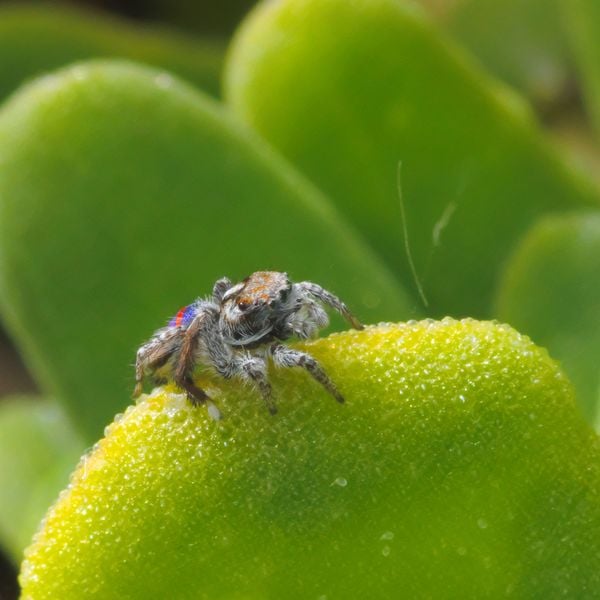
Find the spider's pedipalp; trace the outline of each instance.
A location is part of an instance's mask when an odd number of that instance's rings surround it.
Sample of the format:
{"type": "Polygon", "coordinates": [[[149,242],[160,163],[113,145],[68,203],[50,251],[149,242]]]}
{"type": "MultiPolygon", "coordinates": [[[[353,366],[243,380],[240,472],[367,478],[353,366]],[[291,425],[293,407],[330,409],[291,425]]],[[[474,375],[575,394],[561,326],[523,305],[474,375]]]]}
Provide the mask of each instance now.
{"type": "Polygon", "coordinates": [[[233,286],[233,282],[227,277],[223,277],[215,282],[212,293],[212,298],[215,303],[220,304],[224,296],[229,289],[233,286]]]}

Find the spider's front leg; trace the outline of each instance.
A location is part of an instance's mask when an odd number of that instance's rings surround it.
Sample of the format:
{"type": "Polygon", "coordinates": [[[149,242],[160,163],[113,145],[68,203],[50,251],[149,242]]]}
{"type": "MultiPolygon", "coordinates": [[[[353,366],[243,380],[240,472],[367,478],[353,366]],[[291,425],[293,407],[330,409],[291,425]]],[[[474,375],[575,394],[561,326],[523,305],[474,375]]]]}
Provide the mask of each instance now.
{"type": "Polygon", "coordinates": [[[344,398],[321,366],[314,357],[307,353],[296,350],[280,344],[271,347],[271,354],[275,365],[283,367],[302,367],[333,396],[339,403],[344,403],[344,398]]]}
{"type": "Polygon", "coordinates": [[[364,329],[364,325],[355,317],[345,303],[336,296],[319,285],[312,282],[302,282],[294,285],[298,290],[311,296],[317,300],[331,307],[343,316],[351,325],[355,329],[360,330],[364,329]]]}

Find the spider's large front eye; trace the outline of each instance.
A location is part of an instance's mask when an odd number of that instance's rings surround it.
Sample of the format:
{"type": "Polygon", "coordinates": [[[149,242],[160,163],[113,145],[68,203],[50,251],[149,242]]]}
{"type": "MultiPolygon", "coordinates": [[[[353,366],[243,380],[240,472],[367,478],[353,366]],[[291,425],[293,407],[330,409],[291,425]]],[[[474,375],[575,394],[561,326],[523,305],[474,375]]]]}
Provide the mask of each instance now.
{"type": "Polygon", "coordinates": [[[245,312],[249,307],[250,309],[251,304],[249,301],[245,300],[239,300],[237,303],[237,307],[241,310],[239,311],[245,312]]]}

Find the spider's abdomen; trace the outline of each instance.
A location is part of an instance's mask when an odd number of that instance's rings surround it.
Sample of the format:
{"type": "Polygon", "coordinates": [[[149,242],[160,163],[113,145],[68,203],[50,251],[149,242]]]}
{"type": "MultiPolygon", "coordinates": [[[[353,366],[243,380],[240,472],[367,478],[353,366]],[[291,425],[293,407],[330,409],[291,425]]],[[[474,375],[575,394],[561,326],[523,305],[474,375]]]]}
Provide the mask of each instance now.
{"type": "Polygon", "coordinates": [[[181,327],[179,326],[187,327],[192,321],[196,315],[198,311],[197,305],[195,303],[183,307],[179,310],[173,318],[169,321],[168,326],[171,327],[181,327]]]}

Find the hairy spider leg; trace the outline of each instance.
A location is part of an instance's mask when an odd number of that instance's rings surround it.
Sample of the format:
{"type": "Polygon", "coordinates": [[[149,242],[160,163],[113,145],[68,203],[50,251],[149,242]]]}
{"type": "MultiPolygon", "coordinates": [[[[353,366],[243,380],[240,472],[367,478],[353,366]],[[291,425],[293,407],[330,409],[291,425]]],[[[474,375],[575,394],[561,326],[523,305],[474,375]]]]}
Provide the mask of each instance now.
{"type": "Polygon", "coordinates": [[[343,302],[336,296],[322,287],[315,283],[306,281],[295,284],[297,288],[307,293],[316,299],[331,307],[344,317],[351,325],[355,329],[360,330],[364,329],[364,325],[355,317],[345,303],[343,302]]]}
{"type": "Polygon", "coordinates": [[[246,357],[238,362],[238,367],[242,372],[242,376],[254,382],[257,386],[266,404],[270,414],[274,415],[277,413],[277,409],[272,398],[272,389],[267,377],[266,368],[266,363],[263,359],[256,357],[246,357]]]}
{"type": "Polygon", "coordinates": [[[343,404],[345,400],[335,385],[328,376],[316,359],[307,353],[296,350],[280,344],[275,344],[270,350],[273,361],[276,366],[285,367],[300,367],[304,369],[334,397],[339,402],[343,404]]]}
{"type": "MultiPolygon", "coordinates": [[[[177,358],[174,376],[175,381],[189,393],[191,402],[197,397],[198,388],[192,389],[191,375],[195,365],[195,355],[200,338],[212,365],[219,375],[227,379],[238,377],[252,381],[258,388],[271,414],[275,414],[277,411],[272,399],[272,390],[267,375],[265,361],[258,357],[253,357],[244,352],[232,350],[223,340],[218,328],[218,308],[213,305],[200,310],[196,318],[185,333],[184,340],[179,354],[177,358]]],[[[206,398],[206,394],[202,391],[203,397],[203,402],[206,398]]]]}
{"type": "Polygon", "coordinates": [[[213,366],[220,375],[226,379],[237,377],[250,381],[255,384],[264,400],[271,415],[276,414],[277,410],[272,398],[272,389],[268,380],[266,363],[262,358],[251,356],[244,351],[232,350],[230,346],[224,343],[219,335],[214,335],[212,339],[206,344],[213,366]]]}
{"type": "Polygon", "coordinates": [[[277,413],[277,409],[273,401],[272,394],[272,388],[268,380],[266,363],[262,358],[251,356],[245,353],[241,354],[237,351],[233,351],[224,344],[218,350],[214,345],[212,350],[216,350],[211,357],[215,368],[220,375],[226,379],[230,379],[234,377],[239,377],[255,384],[259,391],[270,413],[273,415],[277,413]]]}
{"type": "Polygon", "coordinates": [[[143,392],[143,383],[145,378],[148,374],[156,384],[160,379],[155,373],[160,369],[165,366],[181,345],[184,331],[180,328],[166,327],[157,331],[151,339],[138,350],[136,357],[135,376],[136,374],[136,383],[133,394],[134,398],[138,397],[143,392]]]}
{"type": "Polygon", "coordinates": [[[204,303],[197,305],[197,311],[195,316],[183,334],[183,339],[180,350],[176,357],[173,372],[173,378],[176,384],[186,391],[189,401],[195,406],[205,403],[208,398],[207,394],[202,389],[195,385],[192,376],[195,365],[195,356],[200,335],[217,313],[217,308],[204,303]]]}

